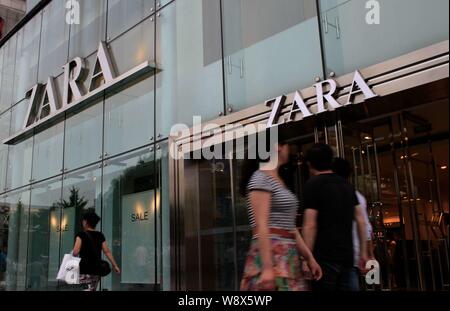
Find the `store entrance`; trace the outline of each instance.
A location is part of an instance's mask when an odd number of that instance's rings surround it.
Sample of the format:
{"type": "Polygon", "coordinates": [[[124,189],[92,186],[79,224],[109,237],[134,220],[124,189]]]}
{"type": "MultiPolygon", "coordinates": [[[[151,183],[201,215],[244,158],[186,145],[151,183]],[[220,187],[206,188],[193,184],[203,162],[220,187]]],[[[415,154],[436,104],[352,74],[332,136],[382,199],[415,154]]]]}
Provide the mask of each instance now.
{"type": "MultiPolygon", "coordinates": [[[[360,284],[368,290],[443,290],[448,288],[449,263],[448,252],[448,187],[448,118],[448,106],[448,99],[384,114],[369,119],[348,110],[344,110],[326,114],[319,119],[310,119],[282,126],[290,138],[291,150],[291,160],[288,168],[283,172],[287,184],[299,197],[298,227],[302,225],[302,214],[305,208],[303,201],[303,186],[309,178],[308,168],[304,160],[305,153],[314,143],[321,142],[331,145],[337,157],[348,159],[353,168],[352,184],[366,199],[369,216],[373,229],[373,253],[380,265],[380,284],[367,286],[362,276],[360,284]]],[[[239,194],[239,182],[243,161],[224,154],[222,159],[186,159],[176,162],[175,168],[177,172],[175,203],[177,207],[176,227],[180,229],[177,235],[178,242],[176,283],[177,289],[198,290],[238,290],[251,235],[245,201],[239,194]]]]}
{"type": "MultiPolygon", "coordinates": [[[[344,158],[350,162],[353,168],[352,184],[366,199],[369,216],[373,229],[373,252],[381,268],[380,284],[365,287],[369,290],[440,290],[448,288],[448,225],[444,222],[448,214],[448,119],[439,117],[433,111],[448,112],[448,99],[374,118],[359,121],[341,112],[331,113],[316,121],[312,134],[291,140],[293,156],[297,164],[295,182],[290,185],[302,199],[302,186],[309,177],[303,158],[306,151],[314,142],[328,143],[334,150],[335,156],[344,158]]],[[[302,222],[302,212],[306,207],[301,204],[299,215],[299,227],[302,222]]],[[[298,130],[293,126],[287,130],[294,133],[298,130]]],[[[363,278],[361,285],[366,285],[363,278]]]]}

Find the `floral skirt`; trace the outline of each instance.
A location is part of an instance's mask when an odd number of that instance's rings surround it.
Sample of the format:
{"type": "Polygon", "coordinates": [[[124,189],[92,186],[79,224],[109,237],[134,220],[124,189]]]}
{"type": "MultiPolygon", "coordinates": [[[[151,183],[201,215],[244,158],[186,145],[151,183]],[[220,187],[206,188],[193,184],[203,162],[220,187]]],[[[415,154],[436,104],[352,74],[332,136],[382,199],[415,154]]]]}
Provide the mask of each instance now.
{"type": "MultiPolygon", "coordinates": [[[[301,263],[298,252],[296,241],[294,240],[271,237],[272,250],[276,287],[276,291],[305,291],[309,290],[307,283],[302,274],[301,267],[301,263]]],[[[240,288],[241,291],[258,291],[259,280],[262,269],[262,259],[259,250],[258,240],[254,239],[251,244],[249,252],[247,256],[243,277],[240,288]]]]}

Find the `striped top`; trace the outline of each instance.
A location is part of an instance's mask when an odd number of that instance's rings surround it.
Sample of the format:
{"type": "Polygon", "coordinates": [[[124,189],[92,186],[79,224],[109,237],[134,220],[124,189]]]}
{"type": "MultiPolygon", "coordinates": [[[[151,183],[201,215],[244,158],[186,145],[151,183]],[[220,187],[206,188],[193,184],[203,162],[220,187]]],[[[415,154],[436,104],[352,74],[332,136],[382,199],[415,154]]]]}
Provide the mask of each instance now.
{"type": "Polygon", "coordinates": [[[256,228],[256,223],[253,210],[251,204],[249,195],[251,191],[266,191],[272,193],[271,201],[271,205],[269,221],[269,228],[279,228],[291,231],[296,229],[296,217],[299,204],[298,200],[295,194],[288,189],[277,180],[271,176],[259,170],[258,170],[252,176],[247,187],[247,206],[251,228],[256,228]]]}

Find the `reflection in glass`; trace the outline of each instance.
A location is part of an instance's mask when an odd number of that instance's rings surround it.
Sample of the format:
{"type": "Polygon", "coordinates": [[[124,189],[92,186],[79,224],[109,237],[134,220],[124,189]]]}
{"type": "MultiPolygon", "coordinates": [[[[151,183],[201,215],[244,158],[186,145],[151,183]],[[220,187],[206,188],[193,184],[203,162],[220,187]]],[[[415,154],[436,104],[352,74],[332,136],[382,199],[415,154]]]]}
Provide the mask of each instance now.
{"type": "Polygon", "coordinates": [[[13,189],[29,184],[31,179],[32,160],[33,138],[31,138],[16,145],[9,146],[8,168],[7,177],[7,186],[9,189],[13,189]]]}
{"type": "Polygon", "coordinates": [[[45,8],[43,12],[41,36],[40,54],[39,66],[38,81],[42,83],[46,83],[49,76],[57,76],[63,72],[62,66],[68,61],[69,30],[70,26],[66,21],[66,11],[65,7],[66,1],[51,1],[45,8]]]}
{"type": "Polygon", "coordinates": [[[2,47],[3,53],[3,64],[2,69],[4,71],[0,74],[2,75],[0,89],[0,113],[11,107],[13,103],[13,93],[14,71],[16,55],[17,34],[8,40],[6,44],[2,47]]]}
{"type": "Polygon", "coordinates": [[[138,23],[151,14],[155,11],[155,0],[135,0],[131,1],[127,0],[108,0],[108,37],[112,40],[125,31],[129,30],[130,28],[138,23]]]}
{"type": "Polygon", "coordinates": [[[29,204],[30,192],[28,190],[11,193],[3,198],[0,202],[5,202],[1,205],[9,212],[8,227],[8,232],[7,249],[5,278],[6,282],[6,289],[9,291],[25,291],[26,279],[27,250],[28,240],[29,204]]]}
{"type": "Polygon", "coordinates": [[[27,265],[27,289],[34,290],[55,290],[57,285],[56,276],[58,272],[59,264],[59,253],[60,233],[63,229],[60,219],[61,213],[60,209],[61,189],[61,178],[34,185],[31,191],[31,203],[30,207],[28,256],[27,265]]]}
{"type": "Polygon", "coordinates": [[[147,149],[143,149],[123,157],[108,161],[107,166],[104,171],[104,177],[103,181],[104,189],[103,199],[104,205],[102,217],[104,233],[114,255],[122,269],[121,276],[110,275],[103,280],[102,288],[109,290],[152,290],[160,288],[156,276],[156,222],[160,207],[160,199],[155,190],[157,187],[155,175],[154,154],[147,149]]]}
{"type": "Polygon", "coordinates": [[[12,108],[11,132],[11,136],[23,130],[23,127],[26,116],[29,103],[29,99],[25,99],[19,103],[12,108]]]}
{"type": "Polygon", "coordinates": [[[449,1],[445,0],[426,1],[418,0],[379,0],[381,22],[377,24],[369,24],[366,17],[375,12],[373,7],[371,13],[366,7],[366,1],[351,0],[346,1],[320,0],[321,20],[324,25],[329,24],[323,30],[325,60],[328,72],[334,72],[339,76],[413,51],[449,39],[448,18],[449,1]]]}
{"type": "Polygon", "coordinates": [[[24,98],[27,91],[31,89],[35,85],[37,81],[38,61],[39,53],[38,53],[40,42],[42,14],[38,14],[21,29],[18,34],[17,50],[15,70],[14,93],[13,103],[16,103],[24,98]]]}
{"type": "Polygon", "coordinates": [[[161,10],[161,16],[157,18],[156,35],[157,65],[161,72],[156,75],[156,104],[156,132],[164,137],[168,136],[172,125],[179,123],[185,124],[189,126],[193,124],[193,116],[201,116],[203,122],[213,119],[223,112],[223,90],[220,31],[220,8],[218,0],[202,1],[198,0],[190,1],[175,1],[161,10]]]}
{"type": "Polygon", "coordinates": [[[66,169],[75,169],[92,163],[98,161],[102,154],[102,134],[103,112],[103,103],[97,103],[97,104],[70,117],[66,121],[65,144],[64,154],[65,158],[64,164],[66,169]]]}
{"type": "Polygon", "coordinates": [[[157,191],[156,196],[159,200],[155,200],[155,204],[160,204],[156,208],[159,213],[157,223],[158,254],[160,254],[158,264],[158,270],[157,268],[159,282],[162,284],[161,289],[167,291],[171,289],[170,279],[171,275],[170,273],[171,261],[170,238],[171,238],[170,229],[170,213],[169,190],[169,147],[167,142],[157,144],[155,155],[155,162],[158,181],[157,182],[157,191]]]}
{"type": "Polygon", "coordinates": [[[151,142],[151,139],[154,135],[154,78],[151,77],[107,99],[105,105],[105,151],[110,156],[145,145],[151,142]]]}
{"type": "Polygon", "coordinates": [[[33,171],[32,176],[33,180],[38,181],[59,174],[62,168],[63,154],[63,145],[64,123],[60,123],[45,131],[35,135],[33,155],[33,171]]]}
{"type": "MultiPolygon", "coordinates": [[[[3,192],[6,186],[6,178],[7,164],[8,150],[8,146],[0,143],[0,194],[3,192]]],[[[4,139],[8,137],[10,128],[11,114],[9,111],[0,115],[0,142],[4,139]]]]}
{"type": "MultiPolygon", "coordinates": [[[[101,169],[96,166],[93,166],[65,175],[63,181],[63,188],[62,199],[59,204],[62,211],[61,226],[61,256],[70,253],[74,244],[76,234],[82,231],[81,220],[82,215],[87,211],[93,211],[101,216],[101,169]]],[[[101,230],[101,224],[98,224],[96,230],[101,230]]]]}
{"type": "Polygon", "coordinates": [[[110,43],[111,55],[115,64],[119,74],[122,74],[146,61],[154,62],[154,30],[155,24],[153,20],[149,18],[132,29],[114,40],[110,43]]]}
{"type": "Polygon", "coordinates": [[[295,91],[311,85],[316,77],[321,77],[323,71],[322,67],[319,28],[317,17],[316,0],[228,0],[222,1],[223,11],[223,25],[224,39],[226,90],[227,103],[234,111],[262,103],[275,97],[295,91]]]}
{"type": "Polygon", "coordinates": [[[106,25],[106,9],[107,0],[78,0],[80,7],[80,24],[72,24],[70,30],[70,36],[69,59],[72,59],[76,57],[86,57],[97,50],[100,41],[105,41],[106,25]]]}

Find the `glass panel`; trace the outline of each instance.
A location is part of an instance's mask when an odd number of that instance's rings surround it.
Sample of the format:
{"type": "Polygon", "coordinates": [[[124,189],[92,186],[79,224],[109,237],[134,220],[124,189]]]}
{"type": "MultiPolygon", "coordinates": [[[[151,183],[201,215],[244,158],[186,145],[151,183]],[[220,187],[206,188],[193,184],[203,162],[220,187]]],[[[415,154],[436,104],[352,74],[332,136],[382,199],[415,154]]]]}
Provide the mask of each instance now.
{"type": "Polygon", "coordinates": [[[26,116],[29,103],[29,99],[25,99],[13,107],[12,110],[11,132],[11,136],[23,130],[23,127],[26,116]]]}
{"type": "Polygon", "coordinates": [[[110,43],[110,48],[112,51],[112,56],[119,74],[122,74],[142,63],[146,61],[154,61],[154,21],[150,18],[143,22],[110,43]]]}
{"type": "Polygon", "coordinates": [[[27,255],[28,235],[29,206],[30,192],[27,190],[11,193],[3,198],[4,206],[8,211],[9,215],[8,224],[8,231],[6,269],[5,275],[6,283],[6,289],[10,291],[18,290],[22,292],[25,288],[27,255]]]}
{"type": "Polygon", "coordinates": [[[13,103],[16,103],[24,98],[27,91],[31,89],[36,84],[37,80],[38,63],[40,39],[41,31],[42,14],[38,14],[21,29],[18,34],[17,50],[15,70],[14,93],[13,103]]]}
{"type": "Polygon", "coordinates": [[[61,212],[60,208],[62,179],[60,177],[36,185],[32,187],[31,193],[30,218],[29,217],[30,224],[28,250],[27,277],[27,289],[34,290],[55,290],[57,286],[56,276],[59,268],[59,253],[60,233],[61,229],[60,222],[61,212]]]}
{"type": "Polygon", "coordinates": [[[298,90],[313,84],[316,77],[322,77],[323,71],[321,57],[320,40],[316,4],[315,0],[230,0],[222,1],[223,9],[223,24],[224,32],[225,68],[227,104],[234,110],[238,110],[262,103],[272,98],[298,90]]]}
{"type": "Polygon", "coordinates": [[[151,77],[107,99],[105,106],[105,151],[109,156],[127,151],[150,143],[154,133],[154,78],[151,77]]]}
{"type": "Polygon", "coordinates": [[[80,8],[80,24],[72,24],[70,30],[70,36],[69,59],[72,59],[76,57],[80,57],[84,58],[97,50],[100,42],[105,40],[106,26],[106,0],[79,0],[80,8]]]}
{"type": "Polygon", "coordinates": [[[11,116],[11,112],[6,112],[0,116],[0,193],[4,191],[6,186],[6,180],[7,162],[8,150],[8,146],[2,143],[3,139],[7,138],[9,135],[11,116]]]}
{"type": "Polygon", "coordinates": [[[33,157],[33,168],[32,177],[35,182],[61,173],[63,157],[64,123],[60,123],[47,130],[36,135],[35,134],[33,157]]]}
{"type": "Polygon", "coordinates": [[[107,166],[104,171],[103,222],[103,230],[115,258],[121,267],[122,271],[120,275],[113,274],[103,279],[102,289],[111,290],[150,290],[159,289],[158,282],[156,278],[156,229],[155,225],[157,214],[155,208],[158,204],[158,198],[155,194],[156,184],[154,160],[154,153],[147,148],[107,162],[107,166]]]}
{"type": "Polygon", "coordinates": [[[170,132],[171,126],[177,123],[181,123],[191,126],[193,122],[193,116],[201,116],[203,121],[207,121],[219,116],[223,111],[223,87],[221,53],[220,18],[220,8],[218,0],[202,1],[198,0],[190,1],[176,1],[161,10],[161,16],[157,18],[157,41],[156,45],[157,55],[157,67],[161,70],[156,76],[156,103],[157,134],[161,134],[161,137],[167,137],[170,132]]]}
{"type": "MultiPolygon", "coordinates": [[[[97,166],[93,166],[71,173],[65,176],[63,182],[63,198],[59,205],[62,210],[61,227],[61,249],[60,254],[61,258],[72,251],[74,244],[76,234],[82,230],[81,223],[81,218],[84,212],[90,210],[94,211],[101,216],[101,169],[97,166]]],[[[99,224],[96,229],[101,231],[101,224],[99,224]]]]}
{"type": "Polygon", "coordinates": [[[173,1],[175,0],[161,0],[157,1],[159,0],[155,1],[158,3],[156,5],[157,9],[158,9],[164,6],[173,1]]]}
{"type": "MultiPolygon", "coordinates": [[[[0,87],[2,86],[3,72],[3,68],[4,66],[3,61],[6,48],[6,43],[4,46],[0,48],[0,87]]],[[[2,107],[1,109],[0,107],[0,114],[3,110],[2,107]]]]}
{"type": "Polygon", "coordinates": [[[46,83],[49,76],[57,76],[63,71],[62,66],[67,62],[69,43],[69,30],[70,26],[66,21],[66,11],[65,7],[66,1],[53,1],[47,5],[43,11],[43,15],[41,37],[39,69],[38,81],[42,83],[46,83]]]}
{"type": "Polygon", "coordinates": [[[30,183],[31,175],[32,157],[33,139],[31,138],[16,145],[9,147],[8,167],[7,178],[7,187],[10,189],[14,189],[26,185],[30,183]]]}
{"type": "Polygon", "coordinates": [[[8,253],[8,244],[9,224],[10,218],[11,220],[10,213],[11,213],[10,208],[5,202],[5,197],[2,196],[0,199],[0,291],[6,291],[7,287],[6,279],[7,275],[6,273],[8,268],[8,263],[7,259],[8,253]]]}
{"type": "Polygon", "coordinates": [[[99,103],[94,106],[80,112],[66,120],[65,145],[65,149],[64,153],[65,159],[64,164],[66,169],[72,170],[99,160],[102,154],[102,138],[103,104],[99,103]]]}
{"type": "Polygon", "coordinates": [[[17,35],[15,35],[9,39],[7,43],[3,47],[4,52],[3,67],[3,72],[1,82],[0,91],[0,113],[11,107],[13,99],[13,90],[15,59],[16,55],[17,35]]]}
{"type": "Polygon", "coordinates": [[[187,243],[191,243],[190,238],[196,238],[199,244],[186,247],[186,269],[188,274],[192,273],[201,278],[201,284],[195,284],[195,276],[188,280],[188,290],[236,290],[235,241],[234,237],[235,227],[232,203],[230,166],[228,161],[203,161],[185,160],[185,172],[183,181],[185,197],[185,208],[184,217],[187,243]],[[198,255],[198,265],[193,259],[198,255]]]}
{"type": "Polygon", "coordinates": [[[238,287],[244,272],[245,264],[252,237],[252,231],[249,222],[246,200],[244,196],[240,195],[239,188],[244,162],[243,160],[233,161],[233,183],[235,211],[236,233],[236,250],[238,287]]]}
{"type": "Polygon", "coordinates": [[[378,0],[380,24],[370,24],[373,14],[377,15],[377,8],[373,6],[370,10],[366,8],[367,1],[352,0],[348,1],[326,0],[320,0],[321,15],[326,63],[328,73],[332,71],[339,75],[345,74],[407,53],[449,39],[448,23],[449,17],[449,1],[445,0],[426,1],[418,0],[378,0]]]}
{"type": "Polygon", "coordinates": [[[161,283],[161,289],[165,291],[171,290],[170,273],[171,262],[170,237],[170,212],[169,189],[169,165],[170,157],[168,147],[168,143],[164,142],[159,144],[156,149],[156,169],[158,177],[156,198],[155,202],[158,213],[157,221],[158,253],[159,254],[158,269],[157,268],[159,282],[161,283]]]}
{"type": "Polygon", "coordinates": [[[112,40],[122,33],[126,31],[131,27],[137,24],[141,21],[146,17],[153,13],[155,9],[155,5],[154,0],[135,0],[131,1],[127,0],[109,0],[108,5],[108,41],[112,40]]]}

